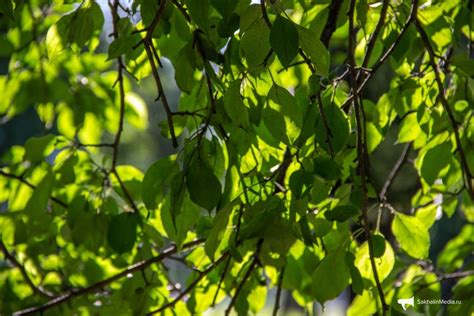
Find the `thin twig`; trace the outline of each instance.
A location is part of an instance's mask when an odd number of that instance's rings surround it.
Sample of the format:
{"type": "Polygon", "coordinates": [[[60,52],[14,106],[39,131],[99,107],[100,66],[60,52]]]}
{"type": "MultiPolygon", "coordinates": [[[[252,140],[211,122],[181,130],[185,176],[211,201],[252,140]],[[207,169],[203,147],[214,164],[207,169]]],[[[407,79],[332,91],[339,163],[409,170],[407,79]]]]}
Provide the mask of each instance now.
{"type": "Polygon", "coordinates": [[[174,307],[181,299],[192,291],[202,279],[215,269],[224,259],[230,255],[230,251],[226,251],[228,252],[223,253],[219,259],[212,264],[205,270],[199,273],[198,277],[183,291],[172,301],[164,305],[159,308],[148,313],[147,315],[153,315],[158,313],[162,313],[166,309],[174,307]]]}
{"type": "Polygon", "coordinates": [[[152,45],[145,42],[145,48],[150,64],[155,82],[158,92],[159,97],[162,101],[163,107],[166,113],[168,125],[173,146],[176,148],[178,144],[175,133],[173,120],[172,117],[173,115],[171,110],[162,85],[161,81],[154,59],[152,52],[149,45],[152,45]]]}
{"type": "Polygon", "coordinates": [[[325,140],[328,146],[329,152],[332,159],[334,159],[335,153],[333,149],[331,138],[332,138],[332,134],[323,108],[323,104],[320,91],[318,91],[317,96],[317,101],[320,114],[322,120],[324,125],[325,132],[325,136],[326,136],[325,140]]]}
{"type": "Polygon", "coordinates": [[[139,214],[139,210],[137,206],[130,193],[126,187],[123,181],[115,168],[114,170],[113,168],[112,172],[116,178],[122,191],[124,194],[127,201],[129,205],[133,210],[136,214],[139,214]]]}
{"type": "Polygon", "coordinates": [[[367,45],[366,53],[363,60],[362,65],[363,68],[367,67],[368,64],[370,60],[370,58],[374,48],[377,41],[378,36],[382,29],[385,21],[389,5],[390,0],[383,0],[383,2],[379,20],[378,21],[375,29],[371,36],[367,45]]]}
{"type": "Polygon", "coordinates": [[[25,281],[33,291],[35,293],[44,297],[50,298],[54,297],[54,294],[44,289],[40,286],[36,286],[29,276],[27,272],[25,267],[15,258],[15,256],[10,253],[7,249],[5,245],[1,239],[0,241],[0,249],[4,256],[6,260],[10,262],[11,264],[19,269],[25,281]]]}
{"type": "Polygon", "coordinates": [[[90,144],[86,144],[78,142],[77,141],[75,145],[78,147],[105,147],[114,148],[114,143],[106,143],[90,144]]]}
{"type": "Polygon", "coordinates": [[[474,275],[474,270],[469,270],[465,271],[460,271],[452,273],[440,275],[435,281],[430,282],[420,285],[420,287],[413,293],[415,294],[419,293],[422,290],[434,284],[448,280],[463,278],[469,276],[474,275]]]}
{"type": "MultiPolygon", "coordinates": [[[[26,185],[32,189],[34,189],[37,187],[25,179],[23,177],[12,174],[5,172],[2,170],[0,170],[0,176],[3,176],[8,178],[15,179],[26,185]]],[[[64,208],[68,208],[68,204],[65,202],[55,197],[51,196],[50,195],[49,199],[64,208]]]]}
{"type": "MultiPolygon", "coordinates": [[[[123,130],[125,111],[125,99],[124,82],[123,71],[125,68],[123,61],[122,56],[118,56],[117,59],[117,73],[118,71],[117,81],[119,85],[119,104],[120,108],[119,115],[119,123],[118,127],[113,144],[112,166],[111,170],[115,170],[117,162],[118,154],[118,148],[120,143],[121,137],[123,130]]],[[[113,3],[109,1],[109,5],[111,10],[112,17],[113,31],[113,35],[115,39],[119,39],[118,25],[120,18],[118,14],[119,0],[115,0],[113,3]]]]}
{"type": "Polygon", "coordinates": [[[278,281],[277,290],[274,307],[273,312],[273,316],[277,316],[279,308],[280,308],[280,302],[282,290],[282,284],[284,276],[285,270],[285,266],[283,266],[283,268],[281,270],[278,281]]]}
{"type": "MultiPolygon", "coordinates": [[[[155,65],[155,57],[153,53],[154,47],[153,48],[152,37],[154,31],[158,25],[162,15],[166,7],[167,0],[162,0],[153,20],[147,29],[147,31],[143,39],[134,46],[134,48],[138,47],[139,45],[144,44],[145,52],[146,50],[148,60],[150,64],[155,83],[158,91],[158,98],[160,98],[167,117],[167,120],[173,147],[177,148],[178,143],[176,138],[172,116],[172,112],[165,94],[157,68],[156,63],[155,65]]],[[[157,64],[160,60],[156,60],[157,64]]]]}
{"type": "Polygon", "coordinates": [[[398,174],[403,164],[408,156],[409,150],[410,152],[411,143],[407,143],[403,149],[401,154],[397,161],[391,170],[381,190],[379,195],[379,199],[383,202],[387,201],[386,200],[386,194],[391,186],[394,180],[398,174]]]}
{"type": "MultiPolygon", "coordinates": [[[[380,58],[372,67],[370,72],[367,75],[362,83],[358,85],[357,94],[361,93],[364,88],[377,71],[386,61],[391,55],[395,49],[398,45],[404,35],[407,31],[409,27],[416,17],[418,2],[418,0],[412,0],[412,5],[410,14],[402,29],[397,37],[391,45],[380,58]]],[[[355,95],[351,94],[340,107],[346,112],[350,106],[353,99],[355,95]]]]}
{"type": "MultiPolygon", "coordinates": [[[[94,293],[102,289],[106,286],[113,282],[128,276],[128,275],[145,269],[151,265],[161,261],[167,257],[176,253],[177,249],[176,245],[172,245],[166,249],[159,255],[149,259],[133,264],[122,271],[108,278],[81,289],[72,290],[51,300],[45,304],[40,306],[28,308],[23,310],[18,311],[13,315],[28,315],[42,313],[47,310],[71,300],[76,297],[91,293],[94,293]]],[[[203,238],[183,245],[182,249],[190,248],[195,246],[204,242],[203,238]]]]}
{"type": "Polygon", "coordinates": [[[228,256],[230,257],[228,257],[219,281],[218,286],[214,295],[211,305],[211,307],[214,307],[216,303],[217,298],[221,288],[223,282],[226,276],[232,257],[228,256]]]}
{"type": "Polygon", "coordinates": [[[252,272],[253,272],[259,261],[258,256],[259,253],[264,239],[260,239],[257,244],[257,248],[256,249],[249,267],[246,272],[238,286],[226,310],[225,311],[225,315],[228,316],[230,313],[237,300],[238,296],[246,283],[250,277],[252,272]]]}

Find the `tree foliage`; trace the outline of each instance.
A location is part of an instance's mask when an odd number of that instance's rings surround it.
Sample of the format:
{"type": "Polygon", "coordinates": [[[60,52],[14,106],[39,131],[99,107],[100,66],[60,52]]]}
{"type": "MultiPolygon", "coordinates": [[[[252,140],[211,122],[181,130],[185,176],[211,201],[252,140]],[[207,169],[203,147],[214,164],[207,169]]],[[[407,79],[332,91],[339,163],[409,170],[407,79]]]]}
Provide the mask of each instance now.
{"type": "MultiPolygon", "coordinates": [[[[33,109],[42,123],[43,132],[2,152],[0,175],[0,268],[0,313],[93,314],[199,314],[224,301],[226,313],[259,313],[266,304],[277,314],[282,291],[288,292],[300,306],[311,311],[314,301],[324,304],[349,288],[355,296],[349,308],[348,315],[402,313],[397,298],[441,298],[441,286],[445,280],[456,280],[448,297],[463,300],[463,304],[446,307],[452,315],[469,315],[474,305],[473,229],[474,217],[474,137],[473,106],[474,82],[472,1],[277,0],[253,2],[249,0],[111,0],[107,3],[93,0],[1,0],[0,5],[0,55],[9,68],[0,78],[0,116],[5,123],[33,109]],[[176,149],[144,170],[121,163],[123,129],[144,129],[159,123],[162,133],[176,149]],[[402,166],[409,164],[416,170],[419,186],[410,198],[411,210],[399,209],[387,195],[402,166]],[[430,251],[435,220],[456,215],[466,224],[435,258],[430,251]],[[374,181],[373,152],[385,141],[404,145],[389,147],[398,160],[381,186],[374,181]],[[161,113],[162,122],[149,122],[147,106],[136,90],[150,77],[157,97],[151,109],[161,113]],[[170,101],[161,66],[171,63],[180,93],[178,105],[170,101]],[[385,89],[369,96],[368,89],[382,79],[388,81],[385,89]],[[186,269],[178,276],[167,265],[175,261],[186,269]],[[275,302],[266,302],[270,288],[276,288],[275,302]]],[[[431,314],[444,307],[437,305],[418,306],[414,309],[431,314]]]]}

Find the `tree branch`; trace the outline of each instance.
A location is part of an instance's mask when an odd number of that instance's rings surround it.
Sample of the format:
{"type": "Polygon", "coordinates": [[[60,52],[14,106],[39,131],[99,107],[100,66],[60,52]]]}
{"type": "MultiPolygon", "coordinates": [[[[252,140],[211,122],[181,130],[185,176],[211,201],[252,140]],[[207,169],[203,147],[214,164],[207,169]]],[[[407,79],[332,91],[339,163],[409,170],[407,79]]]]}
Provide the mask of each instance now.
{"type": "Polygon", "coordinates": [[[219,280],[218,286],[213,298],[211,305],[211,307],[214,307],[216,303],[217,298],[221,288],[223,282],[226,276],[232,258],[230,257],[228,257],[223,271],[219,280]]]}
{"type": "MultiPolygon", "coordinates": [[[[134,264],[122,271],[108,278],[93,284],[85,288],[70,291],[51,300],[43,305],[18,311],[13,315],[28,315],[40,313],[71,300],[76,297],[91,293],[97,292],[112,282],[122,279],[128,275],[145,269],[153,264],[161,261],[167,257],[176,253],[177,249],[176,245],[173,245],[166,249],[159,255],[149,259],[134,264]]],[[[204,239],[199,239],[183,245],[182,249],[190,248],[196,245],[203,243],[204,239]]]]}
{"type": "Polygon", "coordinates": [[[402,151],[402,152],[400,156],[390,172],[380,192],[379,196],[380,202],[381,200],[383,204],[386,200],[386,194],[391,186],[394,180],[401,168],[401,167],[406,160],[408,156],[409,150],[410,152],[411,143],[407,143],[402,151]]]}
{"type": "Polygon", "coordinates": [[[258,263],[258,255],[260,251],[262,243],[263,243],[263,239],[260,239],[257,244],[257,248],[256,249],[249,267],[246,272],[238,286],[226,310],[225,309],[225,314],[226,316],[230,315],[230,313],[232,309],[235,304],[239,294],[243,287],[246,283],[258,263]]]}
{"type": "Polygon", "coordinates": [[[323,104],[320,91],[318,91],[317,96],[317,100],[318,106],[322,121],[323,121],[325,132],[325,140],[328,146],[329,152],[332,159],[334,159],[335,153],[333,149],[332,143],[331,141],[332,135],[326,116],[324,111],[323,104]]]}
{"type": "Polygon", "coordinates": [[[328,18],[327,18],[325,26],[321,34],[320,39],[323,44],[327,47],[329,46],[329,42],[335,30],[337,25],[338,15],[343,2],[342,0],[332,0],[330,5],[329,8],[328,18]]]}
{"type": "Polygon", "coordinates": [[[173,114],[171,110],[162,85],[161,81],[154,59],[150,46],[153,44],[145,42],[144,46],[149,60],[155,82],[158,92],[158,98],[160,98],[162,102],[167,118],[168,125],[173,146],[176,148],[178,145],[177,139],[175,133],[173,120],[172,118],[173,114]]]}
{"type": "MultiPolygon", "coordinates": [[[[118,74],[117,81],[119,85],[119,104],[120,108],[119,117],[119,125],[115,137],[113,144],[112,170],[116,170],[115,169],[117,163],[118,153],[118,148],[120,143],[121,135],[123,131],[124,120],[125,110],[125,97],[124,84],[123,71],[125,67],[123,61],[122,56],[118,56],[117,59],[118,68],[117,70],[118,74]]],[[[118,29],[118,23],[120,18],[118,14],[119,0],[115,0],[113,3],[109,0],[109,4],[111,11],[112,17],[113,31],[113,35],[116,40],[119,36],[118,29]]]]}
{"type": "Polygon", "coordinates": [[[166,309],[174,307],[181,299],[192,291],[202,279],[215,269],[224,259],[230,255],[230,251],[226,251],[228,252],[223,253],[219,259],[212,264],[205,270],[199,273],[198,277],[183,291],[172,301],[166,304],[159,308],[148,313],[147,315],[153,315],[158,313],[162,313],[166,309]]]}
{"type": "MultiPolygon", "coordinates": [[[[358,87],[357,94],[361,93],[362,91],[369,81],[377,71],[386,61],[391,55],[395,49],[398,45],[404,35],[407,31],[409,27],[416,17],[417,12],[418,0],[412,0],[411,12],[408,18],[396,39],[394,41],[391,45],[380,58],[372,67],[370,72],[368,72],[364,80],[358,87]]],[[[350,106],[355,95],[351,94],[340,107],[346,112],[350,106]]]]}
{"type": "MultiPolygon", "coordinates": [[[[143,39],[134,46],[134,48],[138,47],[139,45],[143,43],[151,68],[154,79],[158,92],[158,98],[161,99],[167,118],[168,125],[173,146],[173,147],[177,148],[178,144],[175,133],[173,120],[172,117],[173,115],[171,110],[163,88],[161,80],[155,63],[155,59],[154,55],[152,51],[152,37],[154,31],[158,25],[166,6],[167,0],[162,0],[153,20],[147,29],[147,31],[143,39]]],[[[156,61],[159,63],[159,60],[156,61]]]]}
{"type": "Polygon", "coordinates": [[[468,164],[466,156],[463,149],[461,139],[458,128],[459,124],[455,119],[453,111],[448,102],[446,97],[442,80],[441,81],[440,70],[435,59],[436,55],[428,37],[419,20],[415,17],[414,23],[416,28],[429,55],[429,63],[435,74],[435,80],[437,84],[439,92],[438,96],[441,103],[449,118],[454,134],[457,148],[460,158],[461,168],[463,171],[463,179],[467,190],[470,196],[471,200],[474,200],[474,192],[472,182],[473,177],[468,164]]]}
{"type": "MultiPolygon", "coordinates": [[[[36,186],[32,184],[21,176],[19,176],[5,172],[2,170],[0,170],[0,176],[3,176],[7,178],[15,179],[26,185],[32,189],[36,189],[36,186]]],[[[50,196],[49,199],[64,208],[68,208],[68,204],[59,199],[52,196],[50,196]]]]}
{"type": "Polygon", "coordinates": [[[284,276],[285,270],[285,266],[283,266],[279,276],[277,290],[273,312],[272,316],[277,316],[279,308],[280,308],[280,302],[282,290],[282,284],[284,276]]]}
{"type": "Polygon", "coordinates": [[[440,275],[436,280],[431,282],[420,285],[414,293],[415,294],[419,293],[422,290],[434,284],[448,280],[463,278],[469,276],[474,275],[474,270],[468,270],[466,271],[460,271],[447,274],[440,275]]]}
{"type": "Polygon", "coordinates": [[[362,209],[362,219],[363,219],[365,235],[367,240],[369,251],[369,257],[378,293],[382,306],[382,315],[387,315],[388,307],[378,274],[375,260],[369,221],[368,216],[368,192],[366,180],[366,159],[365,134],[363,116],[362,112],[364,111],[359,101],[358,85],[355,56],[355,43],[356,35],[354,21],[354,16],[355,0],[351,0],[348,13],[349,23],[348,48],[348,58],[350,66],[350,73],[352,89],[354,98],[353,99],[357,130],[357,148],[358,166],[361,183],[361,189],[363,194],[362,209]]]}
{"type": "Polygon", "coordinates": [[[381,31],[385,21],[389,5],[389,0],[383,0],[383,3],[381,11],[379,20],[378,21],[375,29],[371,36],[367,45],[366,53],[364,57],[364,59],[362,63],[362,68],[368,67],[367,66],[370,60],[370,58],[374,48],[377,41],[378,36],[381,31]]]}
{"type": "Polygon", "coordinates": [[[54,297],[54,294],[44,289],[40,286],[36,286],[31,279],[28,274],[25,267],[8,251],[5,245],[1,239],[0,241],[0,249],[4,256],[7,261],[8,261],[14,266],[19,269],[25,281],[33,291],[36,294],[40,295],[44,297],[50,298],[54,297]]]}
{"type": "Polygon", "coordinates": [[[136,214],[139,214],[139,210],[132,197],[118,173],[116,169],[114,168],[112,171],[112,172],[117,179],[118,182],[121,189],[125,196],[125,198],[129,205],[133,210],[136,214]]]}

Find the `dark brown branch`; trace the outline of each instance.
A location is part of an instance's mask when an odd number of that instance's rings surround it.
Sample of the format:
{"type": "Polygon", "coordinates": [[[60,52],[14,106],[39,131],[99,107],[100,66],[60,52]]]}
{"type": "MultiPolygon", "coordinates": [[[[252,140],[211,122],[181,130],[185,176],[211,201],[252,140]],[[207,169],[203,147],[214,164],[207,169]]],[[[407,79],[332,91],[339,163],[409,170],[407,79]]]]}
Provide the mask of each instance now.
{"type": "Polygon", "coordinates": [[[28,274],[25,268],[7,249],[5,245],[1,239],[0,241],[0,249],[4,256],[6,260],[12,264],[15,267],[19,269],[25,281],[33,291],[36,294],[40,295],[44,297],[50,298],[54,297],[54,294],[44,289],[40,286],[36,286],[31,279],[28,274]]]}
{"type": "Polygon", "coordinates": [[[167,0],[161,0],[160,6],[159,7],[154,17],[154,18],[150,24],[146,29],[147,31],[144,38],[132,48],[136,48],[143,43],[146,46],[147,43],[151,43],[151,38],[152,40],[153,33],[158,25],[161,18],[161,16],[164,11],[166,7],[167,0]]]}
{"type": "Polygon", "coordinates": [[[150,47],[151,43],[145,42],[145,48],[150,64],[155,82],[158,92],[159,97],[162,101],[163,107],[166,113],[168,125],[170,132],[172,143],[175,148],[179,145],[178,144],[174,129],[174,125],[172,117],[173,116],[167,99],[165,94],[157,68],[154,59],[152,52],[150,47]]]}
{"type": "MultiPolygon", "coordinates": [[[[143,39],[133,47],[136,48],[143,43],[152,70],[152,74],[158,91],[158,98],[161,99],[167,118],[168,125],[173,146],[176,148],[178,144],[175,133],[171,110],[163,88],[156,64],[155,64],[155,57],[153,53],[154,47],[153,48],[152,37],[154,31],[158,25],[166,6],[167,0],[162,0],[153,20],[149,26],[147,27],[147,31],[143,39]]],[[[157,59],[156,62],[159,63],[159,59],[157,59]]]]}
{"type": "Polygon", "coordinates": [[[172,115],[175,116],[197,116],[203,118],[205,117],[205,115],[198,113],[202,110],[197,110],[195,111],[178,111],[172,112],[172,115]]]}
{"type": "Polygon", "coordinates": [[[332,135],[326,116],[323,108],[323,104],[320,91],[318,91],[317,96],[317,101],[320,114],[322,120],[324,125],[325,133],[325,140],[328,146],[329,152],[332,159],[334,159],[335,154],[333,148],[331,140],[332,136],[332,135]]]}
{"type": "Polygon", "coordinates": [[[216,292],[215,292],[211,306],[212,307],[214,307],[216,303],[217,298],[221,288],[223,282],[226,276],[232,257],[229,256],[227,259],[225,266],[220,278],[216,292]]]}
{"type": "Polygon", "coordinates": [[[199,273],[198,277],[183,291],[172,301],[164,305],[159,308],[148,313],[147,315],[153,315],[158,313],[162,313],[166,309],[174,307],[181,299],[192,291],[202,279],[203,278],[213,271],[224,259],[230,255],[230,251],[226,251],[228,252],[223,253],[221,257],[207,268],[203,271],[199,273]]]}
{"type": "Polygon", "coordinates": [[[458,128],[459,124],[456,120],[453,112],[447,100],[440,74],[441,71],[436,62],[435,53],[428,37],[419,20],[415,17],[414,23],[428,53],[429,57],[429,62],[435,74],[435,80],[437,84],[439,92],[439,100],[448,115],[454,134],[458,153],[460,157],[460,161],[463,172],[463,179],[467,190],[471,200],[474,200],[474,192],[472,182],[473,177],[468,164],[466,156],[463,149],[461,139],[458,128]]]}
{"type": "MultiPolygon", "coordinates": [[[[418,2],[418,0],[412,0],[412,5],[410,14],[402,29],[397,37],[391,45],[380,58],[372,67],[370,72],[367,75],[362,83],[358,85],[357,94],[360,94],[369,81],[374,75],[377,71],[387,60],[391,55],[395,49],[398,45],[404,35],[407,31],[409,27],[416,17],[418,2]]],[[[351,103],[355,95],[350,95],[340,107],[345,110],[343,111],[347,112],[348,108],[351,104],[351,103]]]]}
{"type": "Polygon", "coordinates": [[[250,277],[255,268],[258,264],[259,262],[258,255],[260,251],[262,243],[263,243],[263,239],[260,239],[257,244],[257,248],[256,249],[249,267],[246,272],[238,286],[226,310],[225,309],[225,314],[226,316],[230,315],[230,313],[237,300],[238,296],[250,277]]]}
{"type": "Polygon", "coordinates": [[[282,288],[282,284],[284,276],[285,271],[285,267],[284,265],[280,273],[278,281],[277,290],[274,307],[273,312],[273,316],[277,316],[279,308],[280,308],[280,303],[282,288]]]}
{"type": "Polygon", "coordinates": [[[343,2],[342,0],[332,0],[330,5],[329,8],[328,18],[327,18],[325,26],[321,34],[320,39],[323,44],[327,47],[329,46],[329,42],[335,30],[337,25],[338,15],[343,2]]]}
{"type": "Polygon", "coordinates": [[[369,257],[375,282],[382,307],[382,314],[383,316],[387,315],[388,307],[378,274],[374,254],[370,225],[368,217],[368,190],[366,180],[367,171],[366,168],[366,157],[365,134],[363,116],[363,109],[359,101],[358,85],[355,56],[355,44],[356,34],[354,22],[354,18],[355,0],[351,0],[348,14],[349,24],[348,47],[348,58],[350,69],[351,85],[353,96],[354,94],[353,102],[355,113],[357,132],[357,146],[358,168],[361,181],[361,188],[363,196],[362,207],[362,217],[364,226],[365,236],[367,240],[369,251],[369,257]]]}
{"type": "Polygon", "coordinates": [[[172,0],[172,2],[178,9],[182,14],[188,22],[191,22],[191,18],[187,11],[186,10],[181,3],[177,0],[172,0]]]}
{"type": "Polygon", "coordinates": [[[448,280],[463,278],[469,276],[474,275],[474,270],[469,270],[465,271],[460,271],[441,275],[434,281],[423,284],[418,287],[414,293],[415,294],[419,293],[422,290],[434,284],[448,280]]]}
{"type": "Polygon", "coordinates": [[[268,27],[271,29],[272,25],[272,24],[269,19],[268,16],[266,9],[266,7],[265,0],[260,0],[260,4],[263,18],[268,27]]]}
{"type": "Polygon", "coordinates": [[[121,189],[124,194],[127,201],[129,205],[133,210],[136,214],[139,214],[139,210],[132,197],[130,193],[123,182],[116,169],[113,169],[112,172],[117,179],[118,182],[121,189]]]}
{"type": "Polygon", "coordinates": [[[410,152],[411,143],[407,143],[403,149],[401,154],[397,161],[391,170],[380,192],[379,196],[380,202],[381,200],[383,204],[386,200],[386,194],[391,186],[394,180],[398,174],[401,168],[401,167],[406,160],[408,156],[409,150],[410,152]]]}
{"type": "Polygon", "coordinates": [[[114,143],[110,144],[108,143],[90,144],[85,144],[78,142],[76,144],[77,147],[105,147],[114,148],[114,143]]]}
{"type": "MultiPolygon", "coordinates": [[[[123,71],[125,68],[123,61],[122,56],[118,56],[117,59],[118,68],[117,70],[118,74],[117,81],[119,85],[119,104],[120,108],[119,117],[119,123],[117,131],[114,140],[113,145],[112,166],[111,170],[115,170],[117,162],[118,154],[118,148],[120,143],[121,137],[123,130],[125,111],[125,97],[124,84],[123,71]]],[[[109,2],[110,9],[111,9],[113,29],[113,35],[116,40],[119,37],[118,28],[118,23],[120,19],[118,12],[119,4],[119,0],[115,0],[113,3],[109,2]]]]}
{"type": "MultiPolygon", "coordinates": [[[[23,178],[23,177],[8,173],[1,170],[0,171],[0,176],[3,176],[8,178],[15,179],[26,185],[32,189],[34,189],[37,187],[36,186],[30,183],[30,182],[23,178]]],[[[63,207],[64,208],[68,208],[68,204],[59,199],[52,196],[49,196],[50,200],[63,207]]]]}
{"type": "MultiPolygon", "coordinates": [[[[122,279],[128,275],[145,269],[151,265],[160,262],[167,257],[177,252],[177,247],[173,245],[166,249],[159,255],[147,260],[141,261],[108,278],[93,284],[87,287],[70,291],[53,299],[42,306],[34,307],[18,311],[14,315],[28,315],[42,313],[47,310],[71,300],[76,297],[91,293],[94,293],[102,289],[106,286],[115,281],[122,279]]],[[[190,248],[202,243],[204,240],[200,239],[188,243],[182,246],[182,249],[190,248]]]]}
{"type": "Polygon", "coordinates": [[[372,53],[374,48],[377,41],[378,36],[380,33],[382,29],[385,22],[386,17],[389,5],[390,0],[383,0],[383,3],[381,11],[379,20],[378,21],[375,29],[371,36],[367,45],[367,48],[362,65],[362,67],[367,67],[368,64],[372,53]]]}

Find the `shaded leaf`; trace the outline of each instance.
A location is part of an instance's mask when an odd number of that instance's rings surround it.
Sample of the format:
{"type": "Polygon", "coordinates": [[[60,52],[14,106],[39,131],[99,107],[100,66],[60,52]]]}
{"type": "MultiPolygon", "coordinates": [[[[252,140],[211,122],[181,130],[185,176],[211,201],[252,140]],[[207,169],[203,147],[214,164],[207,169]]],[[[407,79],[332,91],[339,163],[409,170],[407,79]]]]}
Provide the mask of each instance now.
{"type": "Polygon", "coordinates": [[[276,19],[271,28],[269,41],[270,40],[271,47],[272,47],[281,63],[284,67],[288,67],[293,60],[298,54],[299,45],[298,32],[294,23],[285,18],[280,15],[276,19]]]}

